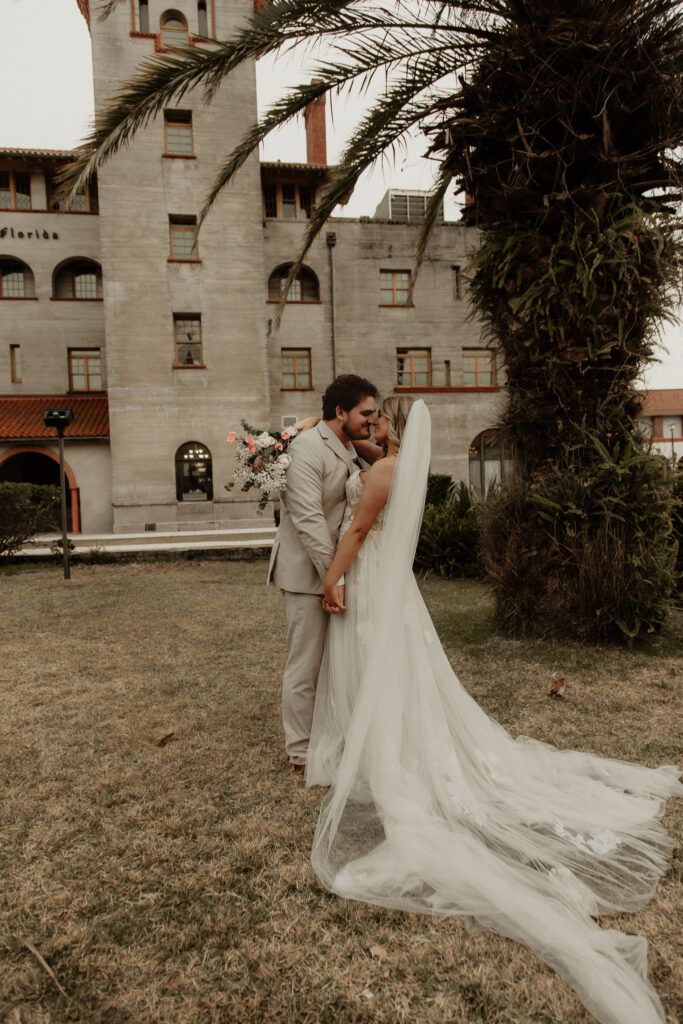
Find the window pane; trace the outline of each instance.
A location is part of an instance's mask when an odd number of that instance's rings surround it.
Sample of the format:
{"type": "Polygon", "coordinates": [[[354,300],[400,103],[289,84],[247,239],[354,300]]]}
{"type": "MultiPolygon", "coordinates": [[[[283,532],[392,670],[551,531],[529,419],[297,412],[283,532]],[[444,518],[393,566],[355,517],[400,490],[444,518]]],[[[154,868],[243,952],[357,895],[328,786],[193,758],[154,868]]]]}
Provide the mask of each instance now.
{"type": "Polygon", "coordinates": [[[74,275],[74,293],[76,298],[81,299],[93,299],[97,297],[97,279],[95,273],[85,272],[77,273],[74,275]]]}
{"type": "Polygon", "coordinates": [[[469,356],[463,356],[463,367],[466,372],[471,372],[475,371],[476,367],[476,358],[469,356]]]}
{"type": "Polygon", "coordinates": [[[284,373],[293,374],[295,367],[295,361],[293,357],[283,357],[282,362],[282,369],[284,373]]]}
{"type": "Polygon", "coordinates": [[[74,198],[70,208],[72,212],[87,212],[87,205],[85,192],[78,192],[74,198]]]}
{"type": "Polygon", "coordinates": [[[18,271],[13,270],[9,271],[3,271],[2,276],[2,293],[3,297],[24,297],[25,293],[25,284],[23,271],[18,271]]]}
{"type": "Polygon", "coordinates": [[[476,386],[476,374],[473,372],[465,372],[463,376],[463,382],[466,387],[472,386],[476,386]]]}
{"type": "Polygon", "coordinates": [[[317,301],[319,297],[317,281],[313,274],[303,269],[301,273],[302,289],[302,297],[304,301],[317,301]]]}
{"type": "Polygon", "coordinates": [[[299,192],[300,218],[310,218],[311,212],[311,189],[307,186],[299,185],[299,192]]]}
{"type": "Polygon", "coordinates": [[[276,186],[273,184],[265,184],[263,187],[263,191],[266,217],[277,217],[277,205],[276,186]]]}
{"type": "Polygon", "coordinates": [[[169,154],[184,155],[192,155],[193,150],[192,139],[192,130],[190,124],[167,123],[166,134],[167,151],[169,154]]]}
{"type": "Polygon", "coordinates": [[[201,345],[194,343],[177,343],[176,361],[177,365],[201,365],[201,345]]]}
{"type": "Polygon", "coordinates": [[[10,177],[8,172],[0,172],[0,209],[11,209],[11,204],[10,177]]]}
{"type": "Polygon", "coordinates": [[[86,390],[86,380],[84,374],[78,374],[72,371],[72,390],[77,391],[82,391],[86,390]]]}
{"type": "Polygon", "coordinates": [[[306,372],[299,372],[298,377],[298,386],[301,388],[308,388],[310,385],[310,375],[306,372]]]}
{"type": "Polygon", "coordinates": [[[287,219],[296,219],[296,213],[295,188],[293,184],[282,184],[282,195],[283,217],[287,219]]]}
{"type": "Polygon", "coordinates": [[[295,377],[293,373],[283,373],[282,378],[282,386],[286,388],[295,388],[295,377]]]}
{"type": "Polygon", "coordinates": [[[15,183],[16,209],[31,209],[30,175],[26,174],[15,174],[15,183]]]}
{"type": "Polygon", "coordinates": [[[381,304],[386,305],[393,305],[393,289],[389,290],[381,289],[380,294],[380,300],[381,304]]]}
{"type": "Polygon", "coordinates": [[[175,323],[176,339],[180,342],[194,342],[200,340],[200,318],[176,318],[175,323]]]}
{"type": "Polygon", "coordinates": [[[176,259],[196,259],[197,253],[195,231],[194,226],[190,225],[172,225],[171,229],[172,247],[172,257],[176,259]]]}
{"type": "Polygon", "coordinates": [[[89,373],[89,390],[102,390],[102,378],[100,373],[89,373]]]}
{"type": "Polygon", "coordinates": [[[302,290],[300,278],[296,278],[292,283],[288,294],[287,301],[290,302],[298,302],[302,301],[302,290]]]}
{"type": "Polygon", "coordinates": [[[480,370],[479,375],[479,386],[491,386],[492,382],[492,375],[490,369],[480,370]]]}
{"type": "Polygon", "coordinates": [[[414,382],[415,386],[428,386],[429,382],[428,375],[427,373],[421,373],[415,372],[414,377],[414,382]]]}

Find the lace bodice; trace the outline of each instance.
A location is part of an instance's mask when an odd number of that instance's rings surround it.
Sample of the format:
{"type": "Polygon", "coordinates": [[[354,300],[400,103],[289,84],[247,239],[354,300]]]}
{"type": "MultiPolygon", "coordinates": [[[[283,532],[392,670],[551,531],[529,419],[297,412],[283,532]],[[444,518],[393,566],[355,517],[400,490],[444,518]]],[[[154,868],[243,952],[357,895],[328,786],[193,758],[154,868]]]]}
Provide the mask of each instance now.
{"type": "MultiPolygon", "coordinates": [[[[356,508],[361,498],[363,487],[363,483],[360,470],[357,470],[348,477],[346,484],[346,505],[339,535],[340,540],[352,522],[356,508]]],[[[369,531],[369,535],[380,532],[382,528],[385,511],[384,507],[379,513],[377,519],[369,531]]]]}

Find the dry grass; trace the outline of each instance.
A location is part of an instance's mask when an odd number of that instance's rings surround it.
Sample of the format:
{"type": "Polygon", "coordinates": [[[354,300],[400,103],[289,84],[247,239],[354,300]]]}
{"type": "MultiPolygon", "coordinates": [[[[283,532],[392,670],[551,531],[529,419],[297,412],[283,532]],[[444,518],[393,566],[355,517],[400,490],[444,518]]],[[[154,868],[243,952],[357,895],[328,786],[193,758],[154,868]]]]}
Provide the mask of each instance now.
{"type": "MultiPolygon", "coordinates": [[[[590,1020],[568,987],[526,949],[489,933],[471,935],[460,925],[346,902],[321,891],[307,859],[321,796],[286,770],[279,724],[279,684],[286,649],[280,594],[263,586],[263,564],[210,563],[76,567],[70,584],[55,569],[2,575],[4,654],[0,667],[2,823],[0,859],[0,1020],[5,1024],[242,1024],[249,1022],[373,1022],[425,1024],[456,1022],[576,1024],[590,1020]],[[67,994],[63,995],[23,939],[35,946],[67,994]],[[173,731],[174,737],[161,748],[156,742],[173,731]]],[[[428,581],[423,590],[453,663],[475,697],[512,732],[657,765],[677,758],[683,613],[658,645],[641,652],[508,640],[491,626],[491,602],[483,584],[428,581]],[[544,697],[555,668],[569,678],[565,702],[544,697]]],[[[619,927],[649,936],[652,978],[666,1003],[670,1024],[680,1020],[681,865],[679,859],[644,912],[618,920],[619,927]]],[[[681,808],[671,807],[667,824],[680,834],[681,808]]]]}

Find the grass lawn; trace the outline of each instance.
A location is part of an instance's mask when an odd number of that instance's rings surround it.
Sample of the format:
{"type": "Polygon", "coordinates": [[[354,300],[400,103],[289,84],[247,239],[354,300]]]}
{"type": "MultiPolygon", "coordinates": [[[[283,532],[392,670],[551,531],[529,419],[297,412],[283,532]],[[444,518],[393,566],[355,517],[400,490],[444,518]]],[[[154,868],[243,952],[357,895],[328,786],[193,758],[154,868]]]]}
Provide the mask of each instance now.
{"type": "MultiPolygon", "coordinates": [[[[0,1022],[6,1024],[205,1024],[377,1022],[423,1024],[454,1022],[577,1024],[591,1020],[567,986],[526,949],[490,933],[469,934],[463,925],[343,901],[321,890],[308,859],[322,791],[308,790],[286,766],[279,717],[279,687],[286,651],[281,595],[264,587],[265,563],[182,562],[74,567],[70,583],[63,580],[59,569],[1,572],[3,655],[0,665],[0,837],[0,1022]]],[[[422,589],[452,663],[474,697],[512,733],[657,766],[680,758],[683,612],[676,611],[666,635],[647,649],[633,650],[508,639],[494,630],[491,599],[483,583],[430,581],[422,589]],[[554,702],[546,696],[554,670],[567,676],[567,697],[554,702]]],[[[649,937],[651,977],[666,1005],[669,1024],[683,1020],[681,853],[646,910],[602,922],[649,937]]],[[[683,801],[670,804],[666,824],[680,838],[683,801]]]]}

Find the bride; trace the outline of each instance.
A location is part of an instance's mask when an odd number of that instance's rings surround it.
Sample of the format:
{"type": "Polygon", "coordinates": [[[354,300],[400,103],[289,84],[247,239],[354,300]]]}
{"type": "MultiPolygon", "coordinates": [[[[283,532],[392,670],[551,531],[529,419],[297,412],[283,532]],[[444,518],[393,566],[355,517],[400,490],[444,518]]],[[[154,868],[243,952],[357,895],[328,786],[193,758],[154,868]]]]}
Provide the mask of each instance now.
{"type": "Polygon", "coordinates": [[[674,845],[660,822],[667,796],[683,793],[678,771],[673,765],[655,769],[554,747],[521,735],[515,740],[475,703],[452,672],[411,571],[424,504],[430,455],[430,417],[425,404],[402,395],[385,400],[375,424],[375,439],[386,448],[386,456],[347,480],[347,505],[338,548],[325,580],[324,608],[332,613],[318,687],[306,779],[308,785],[331,785],[320,810],[311,863],[324,886],[339,895],[388,907],[461,918],[470,928],[494,930],[527,945],[569,981],[589,1011],[603,1024],[648,1024],[665,1019],[662,1004],[647,979],[647,940],[597,925],[596,915],[640,909],[651,897],[674,845]],[[336,585],[345,573],[345,590],[336,585]]]}

